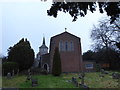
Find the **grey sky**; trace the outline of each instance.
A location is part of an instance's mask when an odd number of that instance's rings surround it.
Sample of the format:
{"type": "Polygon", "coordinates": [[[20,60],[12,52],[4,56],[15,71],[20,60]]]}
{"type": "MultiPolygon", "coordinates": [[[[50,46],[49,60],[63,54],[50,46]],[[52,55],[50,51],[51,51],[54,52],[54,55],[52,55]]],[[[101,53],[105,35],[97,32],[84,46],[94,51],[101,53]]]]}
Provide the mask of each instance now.
{"type": "Polygon", "coordinates": [[[49,48],[50,38],[55,35],[56,35],[65,31],[65,28],[67,28],[67,31],[81,38],[82,48],[82,52],[84,52],[90,49],[91,43],[92,43],[90,37],[90,32],[93,25],[94,24],[98,22],[101,18],[105,16],[105,14],[100,14],[98,10],[94,13],[88,12],[88,14],[84,17],[79,17],[76,22],[72,22],[72,19],[70,15],[62,12],[59,12],[57,18],[47,16],[47,11],[51,6],[52,1],[44,2],[38,1],[40,2],[14,2],[0,3],[0,7],[3,9],[0,8],[0,13],[3,13],[1,14],[0,15],[0,27],[3,27],[1,28],[0,29],[0,43],[3,43],[1,44],[0,45],[0,52],[1,54],[1,50],[4,55],[7,55],[7,49],[15,44],[22,38],[26,38],[30,41],[31,45],[35,52],[35,55],[38,51],[38,49],[41,44],[42,44],[43,34],[44,34],[46,40],[46,44],[49,48]]]}

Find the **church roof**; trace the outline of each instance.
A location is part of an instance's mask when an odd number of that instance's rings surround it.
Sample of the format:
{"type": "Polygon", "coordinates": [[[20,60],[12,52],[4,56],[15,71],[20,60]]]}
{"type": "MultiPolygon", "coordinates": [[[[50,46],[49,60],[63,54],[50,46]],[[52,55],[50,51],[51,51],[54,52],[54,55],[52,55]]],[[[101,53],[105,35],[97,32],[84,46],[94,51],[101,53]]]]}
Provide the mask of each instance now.
{"type": "Polygon", "coordinates": [[[59,34],[52,37],[50,38],[54,38],[60,36],[64,34],[68,34],[76,38],[81,38],[79,37],[78,37],[66,31],[64,32],[59,34]]]}
{"type": "Polygon", "coordinates": [[[43,37],[43,42],[41,46],[38,48],[48,48],[45,44],[45,37],[43,37]]]}
{"type": "Polygon", "coordinates": [[[43,44],[44,45],[42,45],[38,48],[49,48],[47,46],[43,44]]]}

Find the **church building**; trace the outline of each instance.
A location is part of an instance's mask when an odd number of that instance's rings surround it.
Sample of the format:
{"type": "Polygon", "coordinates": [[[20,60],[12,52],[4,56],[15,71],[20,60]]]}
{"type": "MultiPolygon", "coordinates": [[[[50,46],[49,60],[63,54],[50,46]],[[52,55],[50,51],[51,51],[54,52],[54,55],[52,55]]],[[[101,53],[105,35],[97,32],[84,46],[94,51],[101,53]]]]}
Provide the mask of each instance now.
{"type": "Polygon", "coordinates": [[[61,60],[61,64],[62,72],[81,72],[82,70],[82,64],[83,66],[82,62],[83,64],[82,59],[81,44],[81,39],[78,37],[66,31],[62,33],[54,36],[52,37],[51,37],[50,41],[50,45],[49,54],[48,52],[48,48],[45,44],[45,38],[43,38],[43,43],[41,47],[39,47],[39,51],[37,55],[37,60],[39,61],[39,65],[40,67],[46,69],[50,74],[52,70],[53,56],[55,52],[55,48],[58,47],[59,49],[61,60]]]}

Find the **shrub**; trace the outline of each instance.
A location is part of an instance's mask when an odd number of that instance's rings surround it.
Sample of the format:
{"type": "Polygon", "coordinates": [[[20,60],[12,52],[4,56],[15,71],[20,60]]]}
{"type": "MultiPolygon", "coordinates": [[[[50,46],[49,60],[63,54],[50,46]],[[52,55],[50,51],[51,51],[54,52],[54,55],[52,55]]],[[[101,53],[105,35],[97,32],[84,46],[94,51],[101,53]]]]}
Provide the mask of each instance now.
{"type": "Polygon", "coordinates": [[[56,76],[60,76],[61,72],[61,60],[59,50],[57,46],[55,49],[55,52],[53,58],[53,62],[52,71],[52,75],[56,76]]]}
{"type": "Polygon", "coordinates": [[[24,38],[22,39],[16,44],[12,47],[9,48],[8,53],[8,61],[10,61],[18,63],[18,64],[20,71],[28,69],[33,65],[34,59],[34,50],[31,48],[30,43],[26,38],[24,41],[24,38]]]}
{"type": "Polygon", "coordinates": [[[4,62],[2,66],[3,70],[2,68],[3,72],[3,75],[7,75],[8,72],[12,73],[13,69],[15,74],[16,74],[18,69],[18,64],[14,62],[5,62],[5,64],[4,62]]]}

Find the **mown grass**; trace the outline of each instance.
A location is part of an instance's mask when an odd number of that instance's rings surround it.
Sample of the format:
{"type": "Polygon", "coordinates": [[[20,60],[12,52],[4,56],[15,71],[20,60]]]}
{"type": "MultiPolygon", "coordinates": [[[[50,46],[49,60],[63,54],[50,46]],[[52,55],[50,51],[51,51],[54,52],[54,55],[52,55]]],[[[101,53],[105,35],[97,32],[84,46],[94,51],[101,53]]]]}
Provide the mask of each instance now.
{"type": "MultiPolygon", "coordinates": [[[[38,86],[34,87],[35,88],[77,88],[72,84],[74,83],[68,82],[68,80],[70,81],[72,77],[76,77],[78,82],[80,83],[81,81],[82,80],[78,78],[78,74],[63,74],[59,77],[55,77],[51,75],[36,75],[31,77],[38,79],[38,86]]],[[[118,88],[118,84],[117,80],[114,79],[113,80],[110,72],[108,75],[104,75],[104,77],[99,77],[100,72],[99,74],[99,72],[96,72],[92,73],[86,73],[85,78],[85,84],[89,86],[91,88],[118,88]]],[[[10,87],[19,88],[32,88],[31,81],[26,82],[26,76],[16,76],[10,79],[8,79],[5,77],[1,78],[3,79],[3,84],[2,82],[3,88],[6,88],[10,87]]]]}

